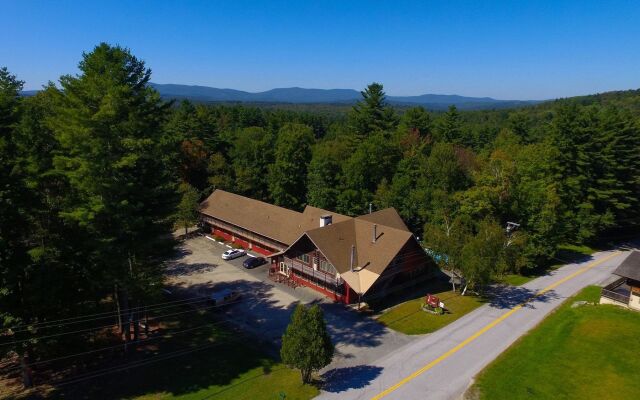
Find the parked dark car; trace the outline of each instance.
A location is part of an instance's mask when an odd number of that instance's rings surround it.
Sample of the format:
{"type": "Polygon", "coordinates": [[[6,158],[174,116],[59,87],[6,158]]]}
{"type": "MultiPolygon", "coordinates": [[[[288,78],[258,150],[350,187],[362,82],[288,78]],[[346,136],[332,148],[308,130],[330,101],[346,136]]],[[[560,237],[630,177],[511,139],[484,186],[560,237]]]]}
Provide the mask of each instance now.
{"type": "Polygon", "coordinates": [[[243,262],[243,266],[248,269],[256,268],[257,267],[266,263],[267,262],[265,258],[261,257],[249,257],[243,262]]]}

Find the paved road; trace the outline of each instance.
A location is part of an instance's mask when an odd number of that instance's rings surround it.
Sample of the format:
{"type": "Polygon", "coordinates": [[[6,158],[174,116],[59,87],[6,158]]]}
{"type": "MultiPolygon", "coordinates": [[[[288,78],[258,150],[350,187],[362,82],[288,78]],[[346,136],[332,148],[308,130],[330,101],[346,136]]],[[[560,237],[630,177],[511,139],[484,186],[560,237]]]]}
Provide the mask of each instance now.
{"type": "Polygon", "coordinates": [[[536,325],[563,301],[587,285],[600,283],[610,280],[611,273],[627,253],[610,251],[597,253],[585,261],[564,266],[521,287],[503,288],[494,301],[481,307],[444,328],[432,334],[411,342],[398,350],[367,364],[353,367],[351,371],[343,370],[320,395],[319,399],[408,399],[451,400],[460,398],[471,382],[473,377],[517,339],[536,325]],[[537,297],[523,305],[524,301],[539,293],[537,297]]]}

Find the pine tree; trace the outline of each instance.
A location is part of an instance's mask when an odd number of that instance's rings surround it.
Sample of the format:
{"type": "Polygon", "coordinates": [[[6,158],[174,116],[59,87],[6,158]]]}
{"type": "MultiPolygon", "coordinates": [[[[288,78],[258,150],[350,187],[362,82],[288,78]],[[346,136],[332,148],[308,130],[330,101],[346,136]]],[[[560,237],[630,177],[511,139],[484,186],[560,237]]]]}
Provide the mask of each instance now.
{"type": "Polygon", "coordinates": [[[28,311],[25,307],[25,296],[24,285],[27,278],[28,262],[26,242],[28,229],[24,207],[28,197],[27,190],[24,183],[24,178],[19,169],[17,159],[16,130],[20,113],[20,99],[19,94],[23,86],[23,82],[19,80],[5,68],[0,68],[0,322],[13,323],[23,319],[28,311]]]}
{"type": "Polygon", "coordinates": [[[426,137],[432,133],[432,123],[430,114],[422,107],[413,107],[405,111],[400,121],[399,129],[403,135],[411,132],[415,132],[421,137],[426,137]]]}
{"type": "Polygon", "coordinates": [[[273,162],[274,154],[274,136],[263,128],[257,127],[250,127],[239,130],[233,137],[233,146],[230,152],[233,165],[233,174],[235,177],[235,185],[234,190],[239,194],[245,195],[260,200],[271,201],[268,188],[269,165],[273,162]]]}
{"type": "Polygon", "coordinates": [[[307,168],[311,158],[311,147],[314,141],[313,132],[310,127],[299,124],[287,124],[282,127],[278,134],[275,151],[275,161],[269,168],[269,188],[271,196],[275,204],[292,209],[301,209],[306,202],[306,190],[307,168]]]}
{"type": "Polygon", "coordinates": [[[442,117],[438,126],[438,134],[437,138],[439,141],[456,144],[467,145],[467,144],[463,137],[462,128],[462,123],[460,115],[455,105],[452,105],[442,117]]]}
{"type": "Polygon", "coordinates": [[[351,125],[358,138],[363,139],[368,137],[377,132],[388,132],[394,129],[397,124],[397,118],[392,108],[388,107],[386,100],[386,96],[382,85],[378,83],[371,83],[365,90],[361,92],[363,99],[354,106],[350,114],[351,125]]]}
{"type": "Polygon", "coordinates": [[[329,210],[335,210],[336,206],[336,200],[339,194],[340,173],[341,173],[342,152],[339,148],[341,144],[336,141],[324,142],[315,146],[312,152],[313,155],[308,168],[307,185],[307,203],[313,206],[329,210]]]}
{"type": "Polygon", "coordinates": [[[162,249],[171,249],[162,241],[172,230],[171,217],[175,211],[177,200],[175,163],[177,144],[168,137],[162,127],[168,106],[161,101],[159,95],[148,84],[152,72],[126,49],[102,43],[89,53],[85,53],[79,65],[80,75],[61,77],[51,127],[61,147],[59,154],[54,158],[54,172],[65,178],[70,190],[60,215],[91,241],[88,248],[79,249],[85,255],[85,263],[96,266],[90,280],[101,283],[99,288],[105,296],[116,284],[128,295],[143,297],[147,291],[158,288],[162,273],[158,260],[162,249]]]}

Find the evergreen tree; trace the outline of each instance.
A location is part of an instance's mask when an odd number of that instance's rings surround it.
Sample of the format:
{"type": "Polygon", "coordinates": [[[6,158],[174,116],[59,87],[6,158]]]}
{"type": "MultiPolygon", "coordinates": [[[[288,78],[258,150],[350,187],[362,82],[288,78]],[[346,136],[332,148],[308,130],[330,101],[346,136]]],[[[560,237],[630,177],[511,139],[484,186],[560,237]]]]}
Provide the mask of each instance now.
{"type": "Polygon", "coordinates": [[[510,114],[509,119],[509,127],[514,134],[520,138],[523,143],[527,144],[532,142],[533,138],[531,136],[531,123],[530,118],[527,113],[520,111],[510,114]]]}
{"type": "Polygon", "coordinates": [[[280,353],[283,362],[290,367],[300,370],[303,383],[311,383],[311,373],[322,368],[331,362],[334,352],[334,346],[328,333],[322,310],[317,304],[309,307],[299,304],[295,309],[285,332],[282,337],[282,345],[280,353]]]}
{"type": "Polygon", "coordinates": [[[172,164],[178,146],[161,128],[168,108],[160,99],[158,93],[148,86],[151,71],[126,49],[102,43],[89,53],[85,53],[79,65],[80,75],[61,77],[54,114],[50,119],[51,127],[61,147],[59,154],[54,158],[54,171],[65,178],[70,190],[60,215],[71,225],[91,239],[90,247],[78,250],[84,253],[85,263],[95,266],[90,279],[100,284],[96,296],[104,296],[116,286],[125,291],[125,296],[133,296],[140,300],[148,291],[159,287],[162,271],[158,261],[163,249],[170,249],[162,239],[171,233],[171,220],[177,201],[175,182],[176,165],[172,164]]]}
{"type": "Polygon", "coordinates": [[[392,177],[398,162],[401,156],[399,146],[387,138],[381,131],[362,142],[356,150],[343,165],[344,190],[340,195],[338,201],[339,211],[352,215],[364,213],[368,208],[368,203],[372,201],[378,186],[385,178],[389,181],[392,177]]]}
{"type": "Polygon", "coordinates": [[[462,145],[466,145],[470,143],[463,137],[461,117],[455,105],[451,105],[445,114],[441,117],[437,132],[437,140],[444,142],[462,145]]]}
{"type": "Polygon", "coordinates": [[[40,321],[46,318],[52,319],[89,312],[98,307],[100,299],[94,296],[100,290],[93,290],[97,285],[94,281],[85,278],[91,274],[92,268],[83,257],[77,255],[86,247],[87,237],[68,224],[59,216],[67,202],[70,189],[64,177],[55,172],[53,164],[54,156],[60,153],[60,146],[53,132],[48,126],[47,121],[52,117],[54,110],[55,88],[50,86],[36,95],[23,99],[21,120],[17,130],[16,142],[17,148],[15,156],[29,192],[28,198],[23,201],[23,206],[28,210],[26,214],[29,231],[27,245],[29,257],[29,263],[23,266],[29,278],[22,283],[22,287],[29,296],[22,304],[31,304],[23,308],[31,310],[31,321],[40,321]]]}
{"type": "Polygon", "coordinates": [[[357,137],[363,139],[377,132],[388,132],[394,129],[397,124],[397,118],[392,108],[388,107],[386,103],[386,96],[382,85],[378,83],[371,83],[365,90],[361,92],[363,99],[354,106],[350,114],[350,123],[357,137]]]}
{"type": "Polygon", "coordinates": [[[307,200],[310,205],[329,210],[335,210],[337,204],[336,200],[340,192],[341,166],[345,154],[344,145],[340,142],[336,140],[319,143],[313,148],[311,161],[308,168],[307,185],[307,200]]]}
{"type": "Polygon", "coordinates": [[[29,294],[24,291],[28,273],[28,262],[26,242],[27,236],[26,210],[23,208],[28,198],[27,189],[24,184],[23,177],[18,167],[16,155],[18,149],[16,143],[16,129],[18,124],[20,112],[20,99],[19,94],[23,86],[23,82],[19,80],[5,68],[0,68],[0,322],[11,324],[29,318],[25,296],[29,294]]]}
{"type": "Polygon", "coordinates": [[[596,142],[594,150],[592,168],[596,168],[594,183],[589,189],[588,194],[594,201],[596,212],[603,213],[610,212],[614,218],[614,223],[620,226],[629,226],[630,222],[637,221],[640,211],[638,211],[640,190],[640,130],[629,112],[624,112],[612,107],[599,110],[597,132],[591,140],[596,142]]]}
{"type": "Polygon", "coordinates": [[[594,188],[597,171],[595,162],[599,159],[597,143],[594,139],[597,134],[596,128],[597,122],[593,109],[585,110],[574,104],[570,104],[559,108],[553,120],[549,134],[549,139],[552,145],[558,149],[558,156],[557,163],[558,167],[559,195],[562,201],[567,207],[562,219],[566,230],[565,235],[569,240],[581,242],[593,238],[600,229],[613,224],[613,217],[609,212],[599,213],[594,204],[595,198],[589,195],[590,188],[594,188]]]}
{"type": "Polygon", "coordinates": [[[400,119],[399,128],[402,135],[404,135],[410,132],[416,132],[421,138],[432,134],[432,123],[430,114],[422,107],[413,107],[408,109],[407,109],[400,119]]]}
{"type": "Polygon", "coordinates": [[[311,159],[311,147],[314,141],[313,132],[310,127],[299,124],[287,124],[282,127],[278,134],[275,151],[275,161],[269,168],[269,186],[271,197],[277,205],[293,209],[301,209],[306,201],[306,189],[307,167],[311,159]]]}
{"type": "Polygon", "coordinates": [[[272,162],[274,153],[274,136],[261,127],[250,127],[239,130],[235,135],[233,139],[233,146],[230,151],[235,179],[236,184],[234,189],[240,194],[261,200],[266,201],[270,200],[268,188],[268,172],[269,166],[272,162]]]}

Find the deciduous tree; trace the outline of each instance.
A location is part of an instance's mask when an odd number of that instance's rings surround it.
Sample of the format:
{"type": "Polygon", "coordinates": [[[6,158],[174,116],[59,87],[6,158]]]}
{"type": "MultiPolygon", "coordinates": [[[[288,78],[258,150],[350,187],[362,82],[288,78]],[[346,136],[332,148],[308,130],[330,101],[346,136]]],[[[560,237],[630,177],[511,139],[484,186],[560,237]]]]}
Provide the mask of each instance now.
{"type": "Polygon", "coordinates": [[[290,323],[282,337],[281,358],[286,365],[300,370],[303,382],[308,384],[311,380],[311,374],[329,364],[333,358],[334,346],[328,333],[322,310],[317,304],[309,307],[299,304],[293,312],[290,323]]]}

